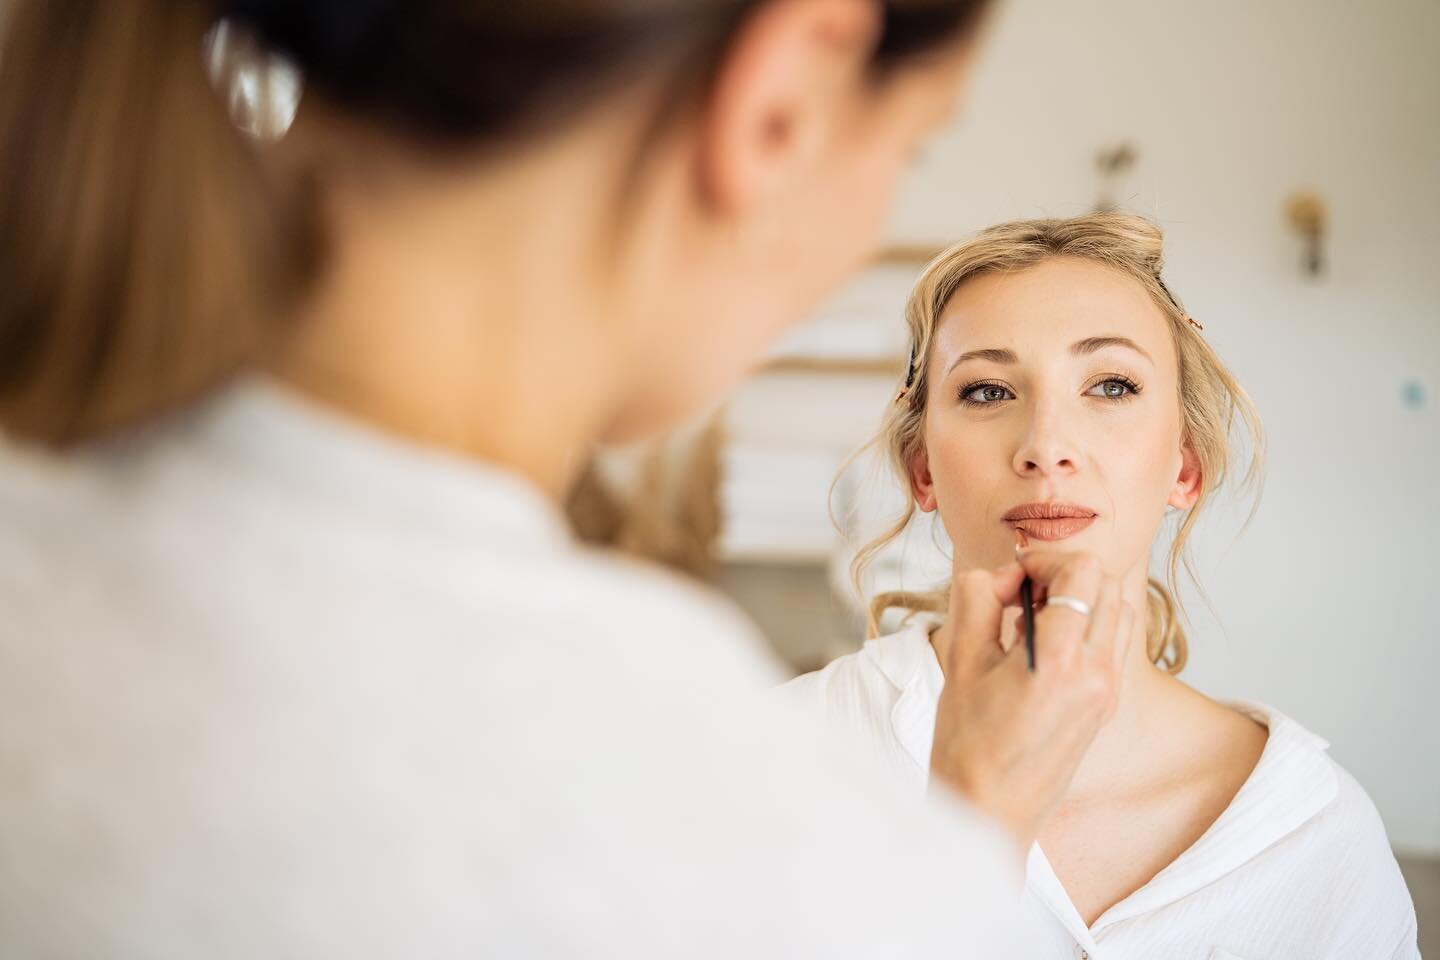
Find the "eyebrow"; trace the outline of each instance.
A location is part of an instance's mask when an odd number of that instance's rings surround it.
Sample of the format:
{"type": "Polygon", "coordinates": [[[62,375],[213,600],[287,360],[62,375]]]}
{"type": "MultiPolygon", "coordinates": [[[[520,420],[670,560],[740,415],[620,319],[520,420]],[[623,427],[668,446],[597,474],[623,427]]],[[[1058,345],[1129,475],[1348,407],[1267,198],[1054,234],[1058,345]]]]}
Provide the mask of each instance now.
{"type": "Polygon", "coordinates": [[[1108,347],[1116,346],[1130,349],[1138,353],[1147,359],[1153,361],[1149,354],[1140,345],[1130,338],[1118,336],[1103,336],[1083,339],[1072,345],[1071,352],[1078,356],[1087,356],[1108,347]]]}
{"type": "MultiPolygon", "coordinates": [[[[1118,336],[1102,336],[1082,339],[1071,346],[1070,352],[1078,356],[1087,356],[1109,347],[1121,347],[1130,349],[1153,361],[1149,354],[1140,345],[1130,338],[1118,336]]],[[[974,360],[984,360],[1003,365],[1013,365],[1019,362],[1019,356],[1012,350],[995,348],[987,348],[967,352],[959,356],[949,367],[947,374],[963,363],[974,360]]]]}
{"type": "Polygon", "coordinates": [[[967,352],[958,357],[947,370],[947,374],[963,363],[973,360],[984,360],[1003,365],[1012,365],[1019,362],[1018,355],[1013,351],[1007,349],[987,348],[967,352]]]}

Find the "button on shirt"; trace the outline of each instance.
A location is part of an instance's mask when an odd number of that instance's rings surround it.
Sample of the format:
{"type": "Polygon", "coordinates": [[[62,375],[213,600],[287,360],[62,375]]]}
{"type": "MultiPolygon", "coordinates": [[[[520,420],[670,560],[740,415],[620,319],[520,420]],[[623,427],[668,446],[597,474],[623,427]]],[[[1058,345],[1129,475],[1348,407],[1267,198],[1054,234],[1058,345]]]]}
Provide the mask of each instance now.
{"type": "Polygon", "coordinates": [[[136,436],[62,460],[10,448],[0,461],[0,956],[175,960],[269,957],[521,958],[1000,957],[1015,954],[1021,859],[989,824],[956,802],[924,801],[828,745],[764,692],[781,677],[750,628],[725,604],[662,573],[577,548],[554,507],[521,479],[486,465],[417,448],[322,411],[259,381],[136,436]]]}
{"type": "MultiPolygon", "coordinates": [[[[1327,743],[1278,711],[1257,703],[1230,704],[1268,727],[1269,735],[1259,762],[1228,807],[1196,843],[1144,885],[1086,927],[1038,843],[1031,848],[1027,864],[1025,906],[1029,930],[1044,944],[1035,957],[1100,960],[1308,960],[1365,958],[1407,960],[1418,957],[1414,909],[1374,806],[1356,781],[1327,755],[1327,743]]],[[[936,708],[944,680],[924,623],[916,623],[782,687],[785,694],[814,713],[836,721],[883,759],[893,776],[922,791],[927,782],[936,708]]]]}

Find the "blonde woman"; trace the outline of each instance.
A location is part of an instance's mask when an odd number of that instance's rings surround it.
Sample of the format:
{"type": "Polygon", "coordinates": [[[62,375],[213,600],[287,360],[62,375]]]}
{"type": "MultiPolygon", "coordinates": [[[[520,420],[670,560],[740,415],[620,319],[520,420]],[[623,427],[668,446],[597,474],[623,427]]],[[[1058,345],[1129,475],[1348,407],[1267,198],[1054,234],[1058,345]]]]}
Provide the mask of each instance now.
{"type": "MultiPolygon", "coordinates": [[[[1031,926],[1047,943],[1044,956],[1060,958],[1407,958],[1417,956],[1414,911],[1376,813],[1361,787],[1325,754],[1325,742],[1272,708],[1212,701],[1178,679],[1187,648],[1171,601],[1175,572],[1195,520],[1228,475],[1234,415],[1251,428],[1251,473],[1258,467],[1259,421],[1246,395],[1161,280],[1162,233],[1144,219],[1117,213],[1001,224],[948,251],[930,266],[911,295],[906,314],[915,354],[913,372],[887,418],[881,440],[910,497],[897,525],[858,556],[856,573],[919,512],[937,512],[953,546],[956,571],[993,566],[1011,555],[1018,541],[1093,552],[1121,583],[1126,600],[1149,615],[1134,626],[1118,704],[1031,849],[1026,887],[1031,926]],[[1170,589],[1148,578],[1149,556],[1168,510],[1183,514],[1169,558],[1170,589]]],[[[846,725],[918,787],[928,779],[934,714],[941,690],[984,662],[1025,657],[1010,617],[999,646],[959,648],[956,609],[945,595],[876,597],[870,627],[888,606],[949,612],[939,625],[915,622],[786,687],[796,698],[846,725]]],[[[1080,619],[1094,615],[1087,604],[1052,596],[1051,609],[1080,619]]]]}

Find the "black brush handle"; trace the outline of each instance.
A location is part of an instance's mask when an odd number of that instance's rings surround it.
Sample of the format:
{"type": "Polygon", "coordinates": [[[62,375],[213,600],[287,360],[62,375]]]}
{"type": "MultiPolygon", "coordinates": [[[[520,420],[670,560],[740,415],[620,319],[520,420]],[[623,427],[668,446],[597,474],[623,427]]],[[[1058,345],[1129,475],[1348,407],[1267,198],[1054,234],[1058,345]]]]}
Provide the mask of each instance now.
{"type": "Polygon", "coordinates": [[[1035,617],[1033,601],[1033,585],[1030,578],[1026,577],[1022,582],[1020,589],[1028,670],[1033,673],[1035,669],[1035,617]]]}

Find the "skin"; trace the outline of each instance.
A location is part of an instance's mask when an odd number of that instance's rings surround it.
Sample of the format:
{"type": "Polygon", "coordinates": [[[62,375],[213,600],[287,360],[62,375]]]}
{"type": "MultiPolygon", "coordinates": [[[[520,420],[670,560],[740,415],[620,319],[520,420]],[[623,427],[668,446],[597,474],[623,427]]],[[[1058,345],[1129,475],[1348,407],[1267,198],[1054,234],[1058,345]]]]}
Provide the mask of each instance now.
{"type": "Polygon", "coordinates": [[[305,391],[410,436],[515,468],[559,499],[595,442],[623,442],[671,428],[713,403],[757,364],[767,347],[865,262],[878,240],[894,187],[924,141],[954,114],[972,55],[963,40],[875,84],[867,72],[880,24],[875,6],[861,0],[785,0],[767,4],[741,29],[707,99],[645,147],[645,174],[626,186],[666,87],[666,76],[647,77],[556,132],[508,149],[443,160],[408,153],[405,145],[354,129],[316,109],[297,119],[291,164],[324,164],[330,260],[276,366],[280,375],[305,391]]]}
{"type": "MultiPolygon", "coordinates": [[[[922,510],[937,511],[954,545],[956,569],[994,563],[1014,551],[1015,527],[1001,518],[1017,504],[1055,500],[1095,510],[1096,521],[1060,543],[1096,557],[1133,609],[1143,609],[1151,550],[1167,510],[1193,507],[1201,480],[1197,458],[1185,443],[1178,399],[1178,362],[1169,322],[1138,283],[1105,265],[1057,257],[1018,272],[985,274],[961,285],[939,319],[932,357],[923,451],[911,465],[912,488],[922,510]],[[1014,357],[974,356],[975,351],[999,349],[1014,357]]],[[[1257,762],[1266,740],[1266,730],[1252,720],[1199,694],[1147,660],[1142,621],[1136,622],[1123,666],[1123,694],[1037,838],[1086,923],[1140,887],[1199,838],[1227,806],[1257,762]]],[[[932,636],[943,665],[956,633],[948,622],[932,636]]]]}
{"type": "MultiPolygon", "coordinates": [[[[325,269],[290,324],[272,372],[297,391],[404,438],[505,466],[559,502],[596,443],[626,441],[663,431],[714,402],[760,361],[767,346],[864,264],[876,244],[895,184],[917,150],[957,109],[976,39],[967,36],[877,78],[869,62],[881,25],[878,5],[868,0],[770,0],[750,14],[725,52],[707,94],[656,135],[653,122],[670,79],[656,70],[555,130],[520,143],[441,158],[307,102],[274,162],[321,172],[321,212],[330,242],[325,269]]],[[[1049,651],[1043,701],[1023,675],[981,657],[950,687],[937,724],[935,781],[963,790],[1026,847],[1070,778],[1113,699],[1115,676],[1107,657],[1084,655],[1086,626],[1048,613],[1041,629],[1049,651]],[[956,738],[961,729],[992,731],[982,742],[956,738]]],[[[996,650],[1001,604],[1013,602],[1022,568],[1014,564],[969,576],[974,602],[961,650],[996,650]]],[[[1110,580],[1086,557],[1039,554],[1025,561],[1032,577],[1099,602],[1110,580]]],[[[1093,650],[1124,639],[1117,618],[1093,650]]]]}

